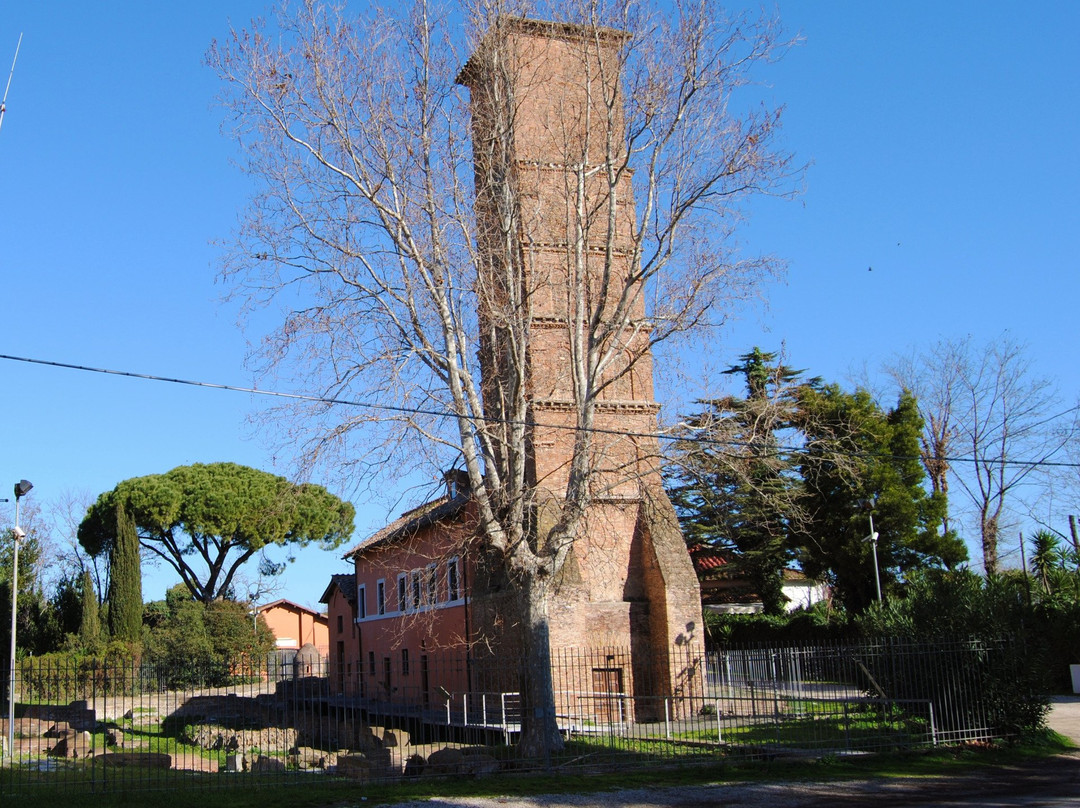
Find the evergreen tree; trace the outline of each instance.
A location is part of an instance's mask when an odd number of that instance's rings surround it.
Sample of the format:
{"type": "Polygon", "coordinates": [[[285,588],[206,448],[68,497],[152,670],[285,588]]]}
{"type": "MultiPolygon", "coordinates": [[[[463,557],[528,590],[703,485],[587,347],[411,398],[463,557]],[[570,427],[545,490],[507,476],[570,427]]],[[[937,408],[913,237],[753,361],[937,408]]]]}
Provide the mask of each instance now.
{"type": "Polygon", "coordinates": [[[954,567],[968,557],[963,542],[952,533],[938,533],[947,503],[942,493],[929,494],[924,487],[925,473],[919,459],[919,440],[923,424],[913,397],[904,391],[894,409],[884,412],[866,391],[844,392],[837,386],[801,388],[796,420],[805,441],[798,458],[804,511],[808,518],[795,534],[800,564],[809,575],[829,581],[844,607],[856,613],[865,609],[875,598],[873,543],[869,541],[871,515],[877,534],[878,563],[883,591],[908,570],[928,566],[954,567]]]}
{"type": "Polygon", "coordinates": [[[78,629],[78,635],[80,646],[84,649],[92,649],[98,644],[101,634],[101,626],[98,600],[91,575],[88,571],[84,571],[80,580],[80,588],[81,618],[78,629]]]}
{"type": "Polygon", "coordinates": [[[138,537],[134,520],[119,502],[115,509],[116,523],[115,541],[110,545],[110,581],[108,599],[108,623],[110,635],[125,642],[136,643],[141,640],[143,606],[141,580],[141,563],[138,537]]]}
{"type": "Polygon", "coordinates": [[[207,604],[195,599],[185,585],[177,584],[167,591],[165,600],[147,604],[147,658],[160,666],[170,686],[184,686],[196,683],[226,684],[233,675],[243,675],[251,663],[259,664],[274,649],[274,637],[263,619],[253,622],[246,607],[235,601],[220,599],[207,604]]]}
{"type": "MultiPolygon", "coordinates": [[[[16,622],[18,655],[29,654],[39,655],[54,650],[58,644],[59,627],[43,591],[39,575],[43,564],[42,543],[31,514],[22,524],[27,534],[18,543],[18,589],[16,622]]],[[[15,541],[14,532],[9,526],[0,530],[0,646],[5,654],[10,647],[10,634],[15,541]]]]}
{"type": "MultiPolygon", "coordinates": [[[[127,549],[132,585],[138,572],[137,555],[139,544],[155,558],[172,566],[193,596],[206,604],[230,595],[235,577],[246,562],[273,546],[302,547],[314,542],[328,549],[336,548],[353,532],[354,507],[315,484],[294,484],[284,478],[230,462],[180,466],[168,472],[126,480],[99,496],[78,528],[78,541],[92,557],[106,552],[117,558],[117,508],[121,508],[134,519],[136,537],[127,549]]],[[[131,588],[132,603],[142,598],[131,588]]],[[[119,619],[125,626],[132,615],[119,619]]]]}
{"type": "Polygon", "coordinates": [[[50,609],[56,617],[59,636],[66,639],[69,635],[78,636],[83,614],[82,597],[82,583],[81,574],[70,574],[62,577],[57,583],[53,594],[49,600],[50,609]]]}
{"type": "Polygon", "coordinates": [[[669,494],[679,514],[685,537],[699,569],[716,567],[705,559],[718,558],[725,564],[720,574],[743,581],[758,596],[769,614],[783,611],[782,572],[791,558],[787,538],[791,523],[797,520],[797,478],[790,455],[780,437],[791,429],[799,384],[817,384],[817,379],[799,383],[801,372],[778,362],[778,354],[755,347],[724,373],[744,377],[746,397],[731,396],[699,402],[707,408],[689,419],[688,439],[678,445],[678,458],[667,477],[669,494]]]}

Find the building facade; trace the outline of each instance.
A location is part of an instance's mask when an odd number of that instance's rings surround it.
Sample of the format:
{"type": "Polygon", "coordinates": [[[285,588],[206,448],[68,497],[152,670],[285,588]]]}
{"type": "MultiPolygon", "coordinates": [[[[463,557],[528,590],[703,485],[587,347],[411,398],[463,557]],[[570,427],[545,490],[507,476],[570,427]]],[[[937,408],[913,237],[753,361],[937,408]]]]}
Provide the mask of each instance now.
{"type": "Polygon", "coordinates": [[[275,637],[277,651],[297,651],[305,645],[312,644],[324,659],[329,653],[328,620],[327,615],[285,599],[280,599],[254,608],[256,614],[262,617],[275,637]]]}

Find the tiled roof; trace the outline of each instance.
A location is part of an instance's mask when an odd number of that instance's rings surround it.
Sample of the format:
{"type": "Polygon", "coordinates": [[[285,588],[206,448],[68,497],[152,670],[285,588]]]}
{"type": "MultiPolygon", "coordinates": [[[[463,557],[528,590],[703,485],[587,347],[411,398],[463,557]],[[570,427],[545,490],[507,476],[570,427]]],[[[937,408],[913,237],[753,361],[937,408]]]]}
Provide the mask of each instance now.
{"type": "Polygon", "coordinates": [[[689,547],[689,551],[693,565],[698,572],[711,572],[722,568],[728,563],[721,555],[711,548],[700,544],[689,547]]]}
{"type": "Polygon", "coordinates": [[[286,599],[279,599],[269,603],[254,607],[255,612],[262,613],[274,607],[279,607],[307,613],[325,619],[326,615],[314,609],[311,609],[302,605],[286,599]]]}
{"type": "Polygon", "coordinates": [[[414,534],[421,528],[458,515],[465,508],[470,498],[466,493],[452,498],[445,496],[438,498],[405,513],[397,519],[370,536],[346,552],[344,558],[349,559],[377,547],[414,534]]]}
{"type": "Polygon", "coordinates": [[[320,598],[320,603],[329,603],[331,595],[331,590],[336,587],[345,597],[350,603],[355,603],[357,596],[357,587],[354,575],[350,574],[335,574],[331,576],[331,581],[320,598]]]}

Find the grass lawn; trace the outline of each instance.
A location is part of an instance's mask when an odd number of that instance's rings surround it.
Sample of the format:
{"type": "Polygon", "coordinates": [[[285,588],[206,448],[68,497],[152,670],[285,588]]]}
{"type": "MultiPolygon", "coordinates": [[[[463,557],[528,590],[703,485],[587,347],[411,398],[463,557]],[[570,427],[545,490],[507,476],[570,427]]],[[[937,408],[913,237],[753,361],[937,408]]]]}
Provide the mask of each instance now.
{"type": "MultiPolygon", "coordinates": [[[[20,787],[14,796],[22,806],[62,804],[67,808],[110,808],[117,806],[153,804],[154,808],[189,808],[193,803],[205,808],[337,808],[435,797],[470,796],[508,796],[553,793],[579,793],[641,787],[656,787],[731,782],[865,779],[878,777],[959,775],[984,767],[1003,766],[1073,750],[1071,742],[1049,731],[1016,745],[940,748],[902,754],[825,757],[815,760],[715,761],[694,765],[633,765],[642,753],[631,750],[621,762],[616,752],[605,757],[610,773],[587,774],[572,767],[553,774],[498,775],[479,779],[442,779],[421,777],[414,780],[371,784],[335,780],[323,775],[290,774],[277,780],[265,775],[198,775],[164,771],[160,790],[147,791],[139,771],[120,770],[109,784],[101,781],[76,788],[62,780],[20,787]]],[[[0,797],[11,788],[10,772],[0,770],[0,797]]]]}

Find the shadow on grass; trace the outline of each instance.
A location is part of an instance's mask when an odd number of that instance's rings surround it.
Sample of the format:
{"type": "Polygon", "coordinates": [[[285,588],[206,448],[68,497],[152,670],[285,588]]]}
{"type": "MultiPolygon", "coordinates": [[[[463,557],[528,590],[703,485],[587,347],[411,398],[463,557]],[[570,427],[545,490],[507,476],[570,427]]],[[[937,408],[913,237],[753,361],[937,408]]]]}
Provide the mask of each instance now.
{"type": "Polygon", "coordinates": [[[607,751],[601,761],[590,746],[573,744],[553,762],[552,773],[522,773],[481,778],[421,778],[380,782],[349,782],[332,776],[297,772],[248,774],[206,774],[126,768],[106,773],[103,766],[84,763],[53,772],[30,783],[19,778],[19,768],[0,770],[0,797],[18,799],[21,806],[61,802],[67,808],[101,808],[151,804],[156,808],[188,808],[195,801],[203,808],[308,808],[359,803],[362,797],[374,804],[431,797],[500,796],[583,793],[629,788],[700,785],[710,783],[865,779],[870,778],[956,776],[983,768],[1010,766],[1076,750],[1074,744],[1049,730],[1014,744],[944,747],[903,754],[844,756],[829,756],[801,761],[705,757],[691,766],[685,763],[658,765],[655,757],[643,753],[607,751]]]}

